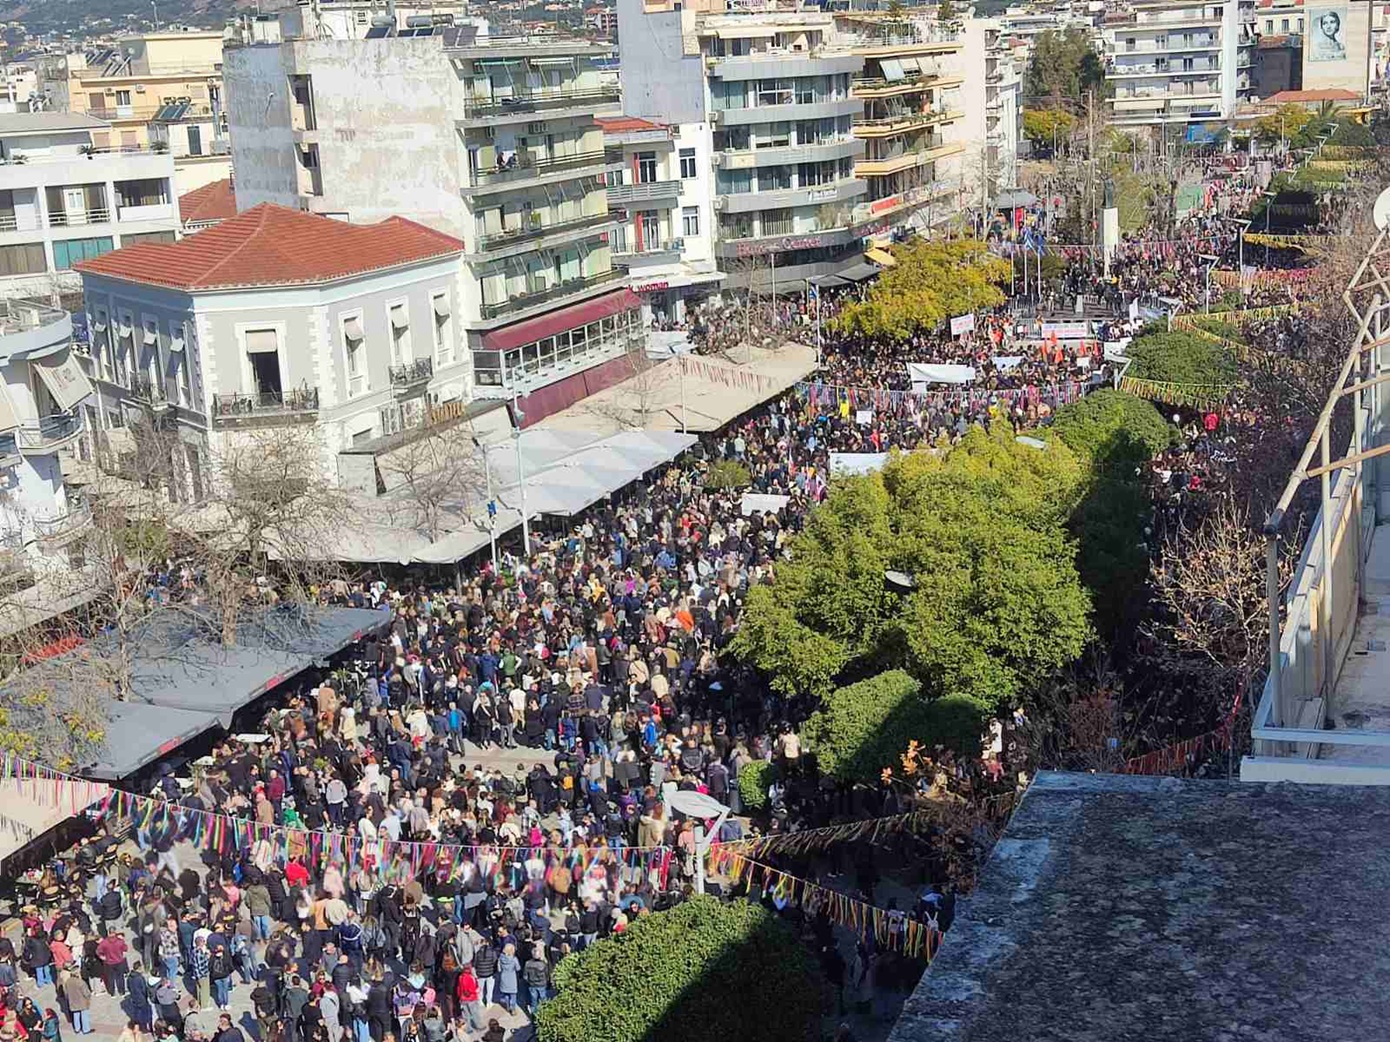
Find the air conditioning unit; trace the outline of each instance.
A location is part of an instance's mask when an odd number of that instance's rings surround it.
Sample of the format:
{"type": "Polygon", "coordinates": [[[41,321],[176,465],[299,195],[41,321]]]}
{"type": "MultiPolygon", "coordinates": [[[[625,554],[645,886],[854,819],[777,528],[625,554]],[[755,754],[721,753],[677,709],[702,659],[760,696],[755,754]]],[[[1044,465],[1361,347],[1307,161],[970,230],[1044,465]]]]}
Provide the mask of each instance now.
{"type": "Polygon", "coordinates": [[[726,200],[722,197],[716,196],[713,200],[713,210],[718,211],[725,209],[726,200]]]}

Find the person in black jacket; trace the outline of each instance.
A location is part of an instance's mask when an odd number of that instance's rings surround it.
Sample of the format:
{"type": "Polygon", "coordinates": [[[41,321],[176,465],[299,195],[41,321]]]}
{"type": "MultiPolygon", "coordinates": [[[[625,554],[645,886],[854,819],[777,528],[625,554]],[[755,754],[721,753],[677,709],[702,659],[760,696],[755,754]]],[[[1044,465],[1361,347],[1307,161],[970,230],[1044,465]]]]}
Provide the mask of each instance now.
{"type": "Polygon", "coordinates": [[[368,991],[366,1005],[369,1032],[374,1042],[380,1042],[391,1029],[391,1009],[392,989],[379,972],[373,978],[368,991]]]}
{"type": "Polygon", "coordinates": [[[125,1008],[131,1018],[147,1033],[152,1032],[153,1020],[153,1009],[151,984],[145,974],[141,961],[137,959],[133,963],[131,971],[126,982],[128,998],[125,1004],[125,1008]]]}

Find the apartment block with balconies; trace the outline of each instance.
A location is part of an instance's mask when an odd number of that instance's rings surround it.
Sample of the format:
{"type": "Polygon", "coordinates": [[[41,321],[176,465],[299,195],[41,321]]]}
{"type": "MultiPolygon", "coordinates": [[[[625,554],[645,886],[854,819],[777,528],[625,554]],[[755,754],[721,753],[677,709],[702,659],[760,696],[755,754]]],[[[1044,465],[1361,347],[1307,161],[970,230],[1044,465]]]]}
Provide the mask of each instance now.
{"type": "Polygon", "coordinates": [[[619,113],[618,89],[599,69],[614,49],[608,42],[553,36],[505,36],[489,33],[484,25],[438,25],[420,30],[381,26],[381,34],[367,39],[282,39],[227,48],[225,72],[240,208],[268,202],[360,223],[403,215],[463,240],[461,297],[457,316],[475,365],[472,393],[499,398],[529,393],[627,354],[629,313],[637,310],[624,268],[613,265],[610,237],[618,221],[609,212],[604,179],[610,167],[596,118],[619,113]],[[533,359],[531,365],[511,365],[512,357],[533,359]]]}
{"type": "Polygon", "coordinates": [[[1183,124],[1224,119],[1234,111],[1242,76],[1248,88],[1249,69],[1240,67],[1241,34],[1251,35],[1242,23],[1239,3],[1207,0],[1136,0],[1127,11],[1106,16],[1105,29],[1107,44],[1107,82],[1112,88],[1109,102],[1111,122],[1118,126],[1183,124]]]}
{"type": "Polygon", "coordinates": [[[853,95],[863,102],[863,111],[854,118],[854,134],[866,147],[854,172],[868,184],[867,212],[888,231],[910,228],[925,232],[958,214],[960,182],[951,159],[964,154],[962,87],[965,81],[957,67],[962,46],[959,31],[928,19],[864,11],[839,12],[840,38],[865,60],[863,70],[853,83],[853,95]]]}
{"type": "Polygon", "coordinates": [[[75,263],[126,244],[144,241],[173,241],[179,226],[177,204],[172,188],[174,171],[171,156],[140,148],[112,151],[93,143],[106,124],[92,118],[68,113],[41,112],[0,115],[0,295],[21,295],[79,286],[79,279],[70,273],[75,263]]]}
{"type": "Polygon", "coordinates": [[[8,590],[39,573],[61,574],[81,566],[81,540],[90,527],[90,508],[64,481],[61,457],[64,453],[89,453],[91,445],[83,414],[91,403],[93,387],[84,372],[74,343],[72,317],[65,311],[30,301],[11,299],[0,304],[0,476],[0,590],[8,590]]]}

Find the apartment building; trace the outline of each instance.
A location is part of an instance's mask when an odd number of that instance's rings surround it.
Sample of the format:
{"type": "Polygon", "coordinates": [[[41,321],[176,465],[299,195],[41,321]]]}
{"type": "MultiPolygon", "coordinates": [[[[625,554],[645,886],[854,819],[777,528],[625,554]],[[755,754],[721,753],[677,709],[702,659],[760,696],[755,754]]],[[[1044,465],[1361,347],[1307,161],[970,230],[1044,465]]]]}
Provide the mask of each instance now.
{"type": "Polygon", "coordinates": [[[0,491],[0,586],[10,587],[41,571],[59,575],[81,565],[81,536],[90,529],[91,516],[89,507],[66,487],[59,454],[72,449],[84,434],[82,407],[90,401],[93,388],[74,353],[72,317],[65,311],[30,301],[8,300],[0,304],[0,491]]]}
{"type": "Polygon", "coordinates": [[[113,150],[97,142],[110,140],[110,124],[82,115],[59,112],[0,114],[0,297],[76,289],[80,281],[70,272],[75,263],[130,243],[174,240],[179,224],[173,193],[174,166],[172,156],[147,149],[113,150]]]}
{"type": "Polygon", "coordinates": [[[101,148],[162,148],[174,155],[177,174],[176,191],[181,194],[230,175],[230,149],[222,103],[221,70],[223,35],[220,31],[157,32],[119,39],[112,45],[66,56],[66,109],[97,118],[111,125],[105,136],[95,143],[101,148]]]}
{"type": "Polygon", "coordinates": [[[1113,91],[1108,103],[1114,126],[1154,126],[1222,120],[1233,114],[1238,99],[1249,91],[1254,39],[1248,23],[1242,21],[1241,4],[1207,0],[1133,0],[1127,11],[1106,16],[1108,61],[1107,80],[1113,91]],[[1240,45],[1243,38],[1249,39],[1250,46],[1240,45]]]}
{"type": "Polygon", "coordinates": [[[956,165],[966,151],[962,89],[965,79],[958,60],[964,46],[959,31],[924,18],[909,19],[880,12],[837,12],[838,37],[864,62],[851,91],[864,105],[852,124],[854,136],[864,142],[864,153],[857,158],[853,172],[868,185],[866,203],[870,220],[887,224],[885,231],[914,230],[927,233],[958,215],[962,182],[956,165]]]}
{"type": "Polygon", "coordinates": [[[320,429],[325,474],[337,475],[339,454],[421,425],[428,412],[469,398],[472,370],[459,325],[462,241],[399,217],[361,226],[263,203],[174,244],[147,244],[118,250],[79,265],[91,338],[88,366],[99,390],[97,425],[116,457],[137,450],[127,428],[136,413],[174,423],[181,441],[169,464],[173,495],[200,498],[209,459],[246,430],[307,423],[320,429]]]}
{"type": "Polygon", "coordinates": [[[610,165],[607,181],[607,202],[618,223],[608,237],[615,261],[628,267],[635,291],[656,318],[673,321],[683,320],[687,303],[716,291],[724,277],[714,252],[713,170],[709,153],[710,135],[703,124],[674,127],[626,116],[599,120],[610,165]]]}
{"type": "Polygon", "coordinates": [[[555,36],[504,37],[468,26],[361,40],[292,40],[228,48],[225,66],[239,208],[269,202],[365,223],[399,213],[464,240],[464,272],[459,318],[475,363],[474,395],[508,399],[566,379],[582,392],[585,371],[601,364],[624,362],[642,317],[624,269],[613,264],[609,236],[620,222],[610,213],[604,182],[609,165],[597,116],[619,115],[619,91],[602,80],[597,63],[612,53],[611,44],[555,36]]]}
{"type": "Polygon", "coordinates": [[[1302,0],[1259,0],[1255,7],[1256,31],[1263,36],[1282,36],[1291,34],[1301,36],[1304,32],[1304,6],[1302,0]]]}
{"type": "Polygon", "coordinates": [[[964,20],[960,32],[961,47],[954,66],[962,82],[959,94],[963,116],[960,137],[969,144],[957,163],[954,176],[961,182],[961,205],[986,209],[1000,193],[1018,185],[1019,142],[1022,138],[1023,71],[999,19],[971,18],[964,20]]]}
{"type": "Polygon", "coordinates": [[[41,92],[37,67],[32,65],[16,63],[8,63],[0,67],[0,114],[10,114],[40,110],[49,107],[41,92]]]}
{"type": "Polygon", "coordinates": [[[474,25],[485,35],[486,20],[471,15],[468,0],[299,0],[273,16],[278,31],[286,38],[360,39],[384,37],[391,33],[426,30],[435,25],[474,25]]]}

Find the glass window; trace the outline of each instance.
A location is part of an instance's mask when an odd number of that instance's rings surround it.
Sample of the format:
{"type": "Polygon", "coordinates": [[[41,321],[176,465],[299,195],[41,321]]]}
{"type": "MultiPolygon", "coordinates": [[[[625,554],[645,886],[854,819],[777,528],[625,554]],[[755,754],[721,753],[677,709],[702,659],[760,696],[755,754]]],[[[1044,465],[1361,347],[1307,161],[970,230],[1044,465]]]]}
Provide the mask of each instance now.
{"type": "Polygon", "coordinates": [[[640,230],[644,250],[657,250],[661,248],[660,214],[654,211],[648,211],[640,214],[640,230]]]}
{"type": "Polygon", "coordinates": [[[75,263],[99,256],[114,249],[112,237],[101,237],[99,238],[58,241],[53,242],[54,261],[55,270],[69,270],[75,263]]]}
{"type": "Polygon", "coordinates": [[[122,208],[165,204],[169,201],[167,180],[162,178],[147,178],[134,180],[118,181],[114,184],[118,207],[122,208]]]}
{"type": "Polygon", "coordinates": [[[762,232],[763,236],[784,235],[790,234],[794,231],[792,211],[788,209],[764,211],[762,215],[762,232]]]}
{"type": "Polygon", "coordinates": [[[696,237],[700,234],[699,219],[700,210],[698,206],[693,207],[683,207],[682,212],[682,235],[686,238],[696,237]]]}
{"type": "Polygon", "coordinates": [[[681,179],[694,179],[697,175],[695,148],[682,148],[679,152],[680,173],[681,179]]]}
{"type": "Polygon", "coordinates": [[[792,188],[791,173],[791,168],[786,166],[763,167],[759,171],[759,191],[768,191],[783,190],[792,188]]]}
{"type": "Polygon", "coordinates": [[[652,152],[637,153],[637,181],[641,184],[655,183],[658,179],[656,154],[652,152]]]}
{"type": "Polygon", "coordinates": [[[46,272],[47,264],[44,248],[41,243],[33,243],[0,247],[0,276],[32,274],[46,272]]]}
{"type": "Polygon", "coordinates": [[[783,79],[766,79],[758,81],[757,90],[757,106],[762,106],[791,104],[793,100],[793,93],[790,81],[783,79]]]}

